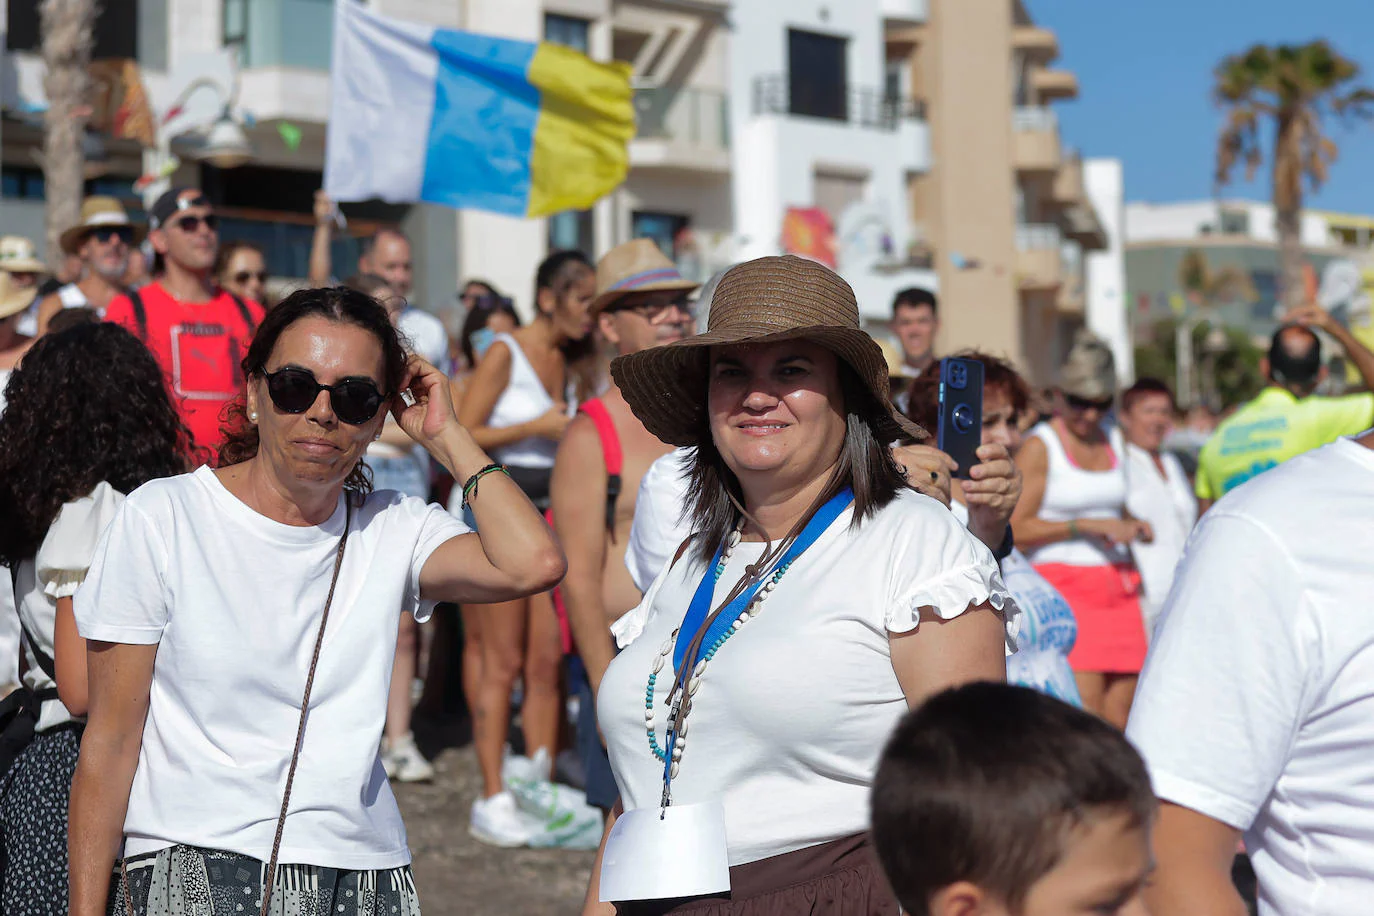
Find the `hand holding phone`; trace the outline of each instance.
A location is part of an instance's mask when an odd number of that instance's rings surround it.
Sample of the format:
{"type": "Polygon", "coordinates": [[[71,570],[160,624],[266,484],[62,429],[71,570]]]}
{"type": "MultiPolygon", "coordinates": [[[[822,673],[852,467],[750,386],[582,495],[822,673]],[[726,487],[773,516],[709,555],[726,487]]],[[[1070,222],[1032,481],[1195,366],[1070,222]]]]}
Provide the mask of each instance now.
{"type": "Polygon", "coordinates": [[[968,480],[971,469],[980,462],[976,453],[981,443],[984,376],[984,366],[976,360],[957,358],[945,358],[940,363],[939,411],[937,433],[938,448],[951,457],[958,466],[953,476],[968,480]]]}

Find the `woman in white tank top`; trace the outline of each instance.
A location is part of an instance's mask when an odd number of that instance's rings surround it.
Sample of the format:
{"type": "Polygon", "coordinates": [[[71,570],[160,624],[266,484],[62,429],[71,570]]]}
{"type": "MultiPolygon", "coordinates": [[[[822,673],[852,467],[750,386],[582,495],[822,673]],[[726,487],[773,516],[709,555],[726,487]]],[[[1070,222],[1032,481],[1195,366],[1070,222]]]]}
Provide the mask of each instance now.
{"type": "MultiPolygon", "coordinates": [[[[542,510],[548,506],[548,486],[557,446],[581,396],[591,396],[570,383],[569,351],[589,340],[594,325],[589,308],[595,291],[594,268],[581,252],[565,251],[548,256],[539,267],[536,280],[536,315],[531,324],[495,338],[466,383],[458,419],[542,510]]],[[[483,647],[479,695],[474,711],[474,738],[484,785],[482,796],[473,803],[471,831],[477,838],[495,845],[519,846],[529,839],[530,824],[516,809],[513,797],[502,788],[501,769],[512,689],[517,676],[522,678],[524,694],[521,717],[527,755],[543,748],[554,756],[560,712],[559,675],[562,656],[561,634],[549,593],[527,599],[477,607],[483,647]]],[[[461,482],[449,509],[461,511],[461,482]]]]}
{"type": "Polygon", "coordinates": [[[1036,570],[1066,598],[1078,622],[1078,639],[1069,657],[1085,707],[1124,729],[1146,648],[1143,620],[1138,597],[1139,579],[1131,560],[1129,544],[1152,537],[1148,524],[1131,518],[1125,508],[1127,490],[1120,436],[1104,431],[1103,422],[1114,402],[1116,379],[1110,349],[1090,338],[1078,340],[1062,373],[1063,382],[1056,395],[1054,418],[1035,427],[1016,458],[1024,477],[1024,493],[1011,519],[1016,541],[1036,570]]]}

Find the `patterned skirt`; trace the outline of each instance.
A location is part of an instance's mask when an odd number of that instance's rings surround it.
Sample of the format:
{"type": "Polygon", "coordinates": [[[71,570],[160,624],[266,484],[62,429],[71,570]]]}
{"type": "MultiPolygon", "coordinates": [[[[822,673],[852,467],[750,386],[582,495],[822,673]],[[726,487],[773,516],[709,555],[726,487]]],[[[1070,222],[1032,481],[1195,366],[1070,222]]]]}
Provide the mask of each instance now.
{"type": "Polygon", "coordinates": [[[72,722],[36,735],[0,783],[0,913],[30,916],[65,916],[68,910],[67,814],[71,782],[79,754],[81,726],[72,722]]]}
{"type": "MultiPolygon", "coordinates": [[[[266,864],[246,855],[179,845],[132,858],[126,863],[134,916],[256,916],[260,910],[266,864]]],[[[384,870],[351,871],[325,867],[287,864],[277,868],[268,912],[273,916],[420,916],[419,902],[410,866],[384,870]]],[[[108,916],[127,916],[123,882],[116,868],[107,910],[108,916]]]]}

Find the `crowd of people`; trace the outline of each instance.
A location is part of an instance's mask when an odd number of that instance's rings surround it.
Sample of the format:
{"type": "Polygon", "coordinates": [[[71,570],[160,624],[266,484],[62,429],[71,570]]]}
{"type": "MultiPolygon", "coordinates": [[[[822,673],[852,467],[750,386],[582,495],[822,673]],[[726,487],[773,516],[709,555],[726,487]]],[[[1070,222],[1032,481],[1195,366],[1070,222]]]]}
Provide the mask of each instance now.
{"type": "Polygon", "coordinates": [[[1361,813],[1369,803],[1374,630],[1357,611],[1372,537],[1357,519],[1374,492],[1374,394],[1319,396],[1330,337],[1374,390],[1374,354],[1315,303],[1293,311],[1275,334],[1262,367],[1268,386],[1221,422],[1191,462],[1170,449],[1192,425],[1163,381],[1121,379],[1107,344],[1083,333],[1047,390],[996,353],[937,354],[940,301],[924,288],[895,295],[888,351],[865,330],[853,289],[828,267],[789,255],[742,262],[698,285],[645,238],[601,256],[557,250],[537,267],[528,321],[490,282],[466,283],[458,335],[412,301],[411,241],[392,228],[365,239],[355,274],[340,282],[331,261],[335,206],[319,194],[307,286],[268,303],[268,251],[220,237],[215,207],[198,188],[163,193],[137,225],[116,199],[91,197],[60,241],[68,273],[53,279],[25,239],[0,238],[0,551],[14,603],[0,609],[0,682],[13,681],[0,709],[0,912],[31,914],[420,913],[420,897],[391,783],[434,778],[411,727],[417,687],[458,665],[482,784],[466,829],[491,846],[599,845],[583,914],[1235,914],[1249,905],[1232,879],[1238,852],[1254,866],[1260,913],[1358,913],[1374,887],[1374,838],[1361,813]],[[981,440],[963,468],[935,442],[949,358],[982,369],[981,440]],[[594,813],[586,836],[563,828],[579,813],[537,787],[574,781],[573,805],[594,813]]]}

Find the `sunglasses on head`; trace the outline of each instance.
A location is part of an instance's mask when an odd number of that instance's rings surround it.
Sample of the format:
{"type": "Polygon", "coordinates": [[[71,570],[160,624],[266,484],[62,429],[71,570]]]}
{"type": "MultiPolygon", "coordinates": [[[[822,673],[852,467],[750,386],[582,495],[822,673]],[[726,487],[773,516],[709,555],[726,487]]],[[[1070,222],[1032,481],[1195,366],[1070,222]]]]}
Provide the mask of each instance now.
{"type": "Polygon", "coordinates": [[[374,418],[386,399],[371,378],[347,378],[331,386],[321,385],[310,370],[288,367],[265,374],[269,395],[274,405],[283,412],[293,414],[304,413],[313,405],[320,391],[329,391],[332,412],[344,423],[355,426],[365,424],[374,418]]]}
{"type": "Polygon", "coordinates": [[[197,232],[202,224],[211,231],[217,231],[218,225],[218,217],[213,214],[203,216],[189,215],[169,223],[188,234],[197,232]]]}
{"type": "Polygon", "coordinates": [[[1065,399],[1068,406],[1077,411],[1086,411],[1092,409],[1105,413],[1111,409],[1114,403],[1114,399],[1110,397],[1099,399],[1089,399],[1074,395],[1066,395],[1065,399]]]}
{"type": "Polygon", "coordinates": [[[107,243],[116,237],[126,245],[132,244],[134,235],[132,228],[125,226],[105,226],[91,230],[90,235],[100,243],[107,243]]]}
{"type": "Polygon", "coordinates": [[[260,283],[266,283],[269,274],[265,271],[252,272],[248,271],[236,272],[232,277],[233,281],[239,284],[247,283],[250,279],[255,279],[260,283]]]}

